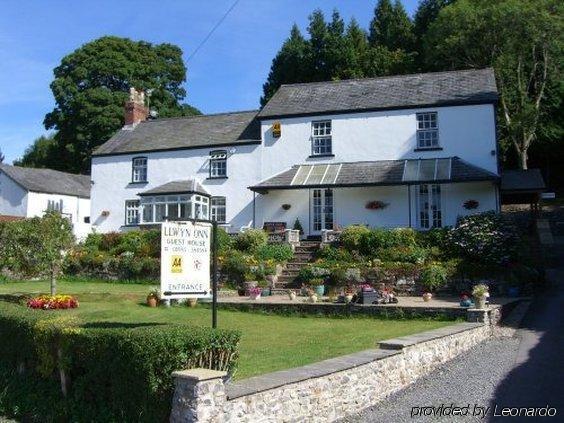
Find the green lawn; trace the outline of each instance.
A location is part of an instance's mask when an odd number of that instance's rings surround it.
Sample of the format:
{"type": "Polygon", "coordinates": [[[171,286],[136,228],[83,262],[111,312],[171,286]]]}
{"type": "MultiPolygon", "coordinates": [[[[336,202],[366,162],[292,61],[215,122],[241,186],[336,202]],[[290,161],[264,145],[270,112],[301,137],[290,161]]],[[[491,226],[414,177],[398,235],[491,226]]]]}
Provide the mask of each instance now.
{"type": "MultiPolygon", "coordinates": [[[[259,374],[303,365],[325,359],[374,347],[377,341],[442,327],[453,322],[420,319],[410,320],[388,320],[364,317],[344,318],[314,317],[292,317],[220,310],[218,314],[218,326],[222,328],[239,329],[242,333],[239,368],[236,377],[239,379],[259,374]]],[[[211,325],[211,309],[204,305],[192,309],[184,306],[152,309],[142,304],[151,286],[145,285],[70,281],[61,281],[58,292],[76,295],[81,303],[79,309],[63,312],[78,315],[83,321],[96,322],[142,323],[153,322],[158,323],[171,322],[198,325],[211,325]]],[[[21,293],[28,294],[44,293],[48,291],[48,282],[0,282],[0,295],[21,293]]],[[[30,312],[47,313],[51,312],[30,310],[30,312]]]]}

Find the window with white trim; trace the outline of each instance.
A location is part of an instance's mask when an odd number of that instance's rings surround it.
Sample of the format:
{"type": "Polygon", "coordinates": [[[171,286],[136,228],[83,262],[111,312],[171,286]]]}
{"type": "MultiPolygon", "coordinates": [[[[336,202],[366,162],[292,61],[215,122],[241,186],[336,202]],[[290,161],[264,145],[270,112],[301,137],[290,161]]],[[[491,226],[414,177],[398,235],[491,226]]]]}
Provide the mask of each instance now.
{"type": "Polygon", "coordinates": [[[416,113],[417,121],[417,147],[422,149],[439,147],[438,120],[437,112],[416,113]]]}
{"type": "Polygon", "coordinates": [[[59,200],[48,200],[47,205],[47,211],[55,211],[59,213],[63,213],[63,200],[61,199],[59,200]]]}
{"type": "Polygon", "coordinates": [[[132,182],[137,183],[143,182],[147,182],[147,157],[137,157],[132,159],[132,182]]]}
{"type": "Polygon", "coordinates": [[[226,197],[212,197],[211,202],[211,220],[220,223],[226,223],[226,197]]]}
{"type": "Polygon", "coordinates": [[[209,178],[222,178],[227,177],[227,152],[224,150],[218,150],[210,152],[210,171],[209,178]]]}
{"type": "Polygon", "coordinates": [[[328,155],[332,154],[332,125],[330,120],[325,121],[312,121],[312,156],[323,155],[328,155]]]}
{"type": "Polygon", "coordinates": [[[125,225],[129,226],[133,225],[137,225],[139,222],[140,200],[125,200],[125,225]]]}
{"type": "Polygon", "coordinates": [[[142,223],[159,223],[165,221],[184,221],[195,218],[205,220],[209,219],[209,198],[198,194],[190,195],[143,196],[141,200],[141,209],[142,223]]]}

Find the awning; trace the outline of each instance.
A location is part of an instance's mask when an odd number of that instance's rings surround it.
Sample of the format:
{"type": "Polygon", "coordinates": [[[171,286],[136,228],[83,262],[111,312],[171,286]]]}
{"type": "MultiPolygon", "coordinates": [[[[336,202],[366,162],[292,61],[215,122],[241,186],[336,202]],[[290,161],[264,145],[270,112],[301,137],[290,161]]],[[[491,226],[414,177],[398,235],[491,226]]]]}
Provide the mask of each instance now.
{"type": "Polygon", "coordinates": [[[151,196],[171,194],[188,194],[192,193],[199,194],[209,197],[211,196],[199,182],[192,179],[186,180],[172,181],[140,193],[137,195],[142,196],[151,196]]]}
{"type": "Polygon", "coordinates": [[[316,188],[409,185],[425,183],[453,183],[479,181],[498,180],[499,176],[494,173],[469,163],[457,157],[449,157],[445,158],[394,160],[334,163],[326,164],[309,164],[297,165],[254,186],[249,187],[252,191],[261,192],[276,189],[293,189],[316,188]]]}
{"type": "Polygon", "coordinates": [[[503,172],[501,176],[501,191],[505,193],[539,193],[546,190],[545,182],[539,169],[531,169],[527,170],[508,170],[503,172]]]}

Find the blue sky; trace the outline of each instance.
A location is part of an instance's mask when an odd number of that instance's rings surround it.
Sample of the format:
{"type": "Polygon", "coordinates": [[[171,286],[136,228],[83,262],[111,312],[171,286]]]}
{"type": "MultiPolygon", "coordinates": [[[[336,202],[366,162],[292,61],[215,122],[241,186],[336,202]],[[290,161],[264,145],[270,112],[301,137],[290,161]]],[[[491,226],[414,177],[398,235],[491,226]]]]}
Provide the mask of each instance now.
{"type": "MultiPolygon", "coordinates": [[[[22,155],[26,147],[36,138],[46,132],[43,126],[43,117],[55,106],[49,86],[53,68],[59,64],[61,58],[83,44],[104,35],[115,35],[156,43],[169,42],[182,47],[185,60],[232,4],[234,0],[215,0],[199,1],[187,0],[85,1],[62,1],[2,0],[0,18],[0,146],[8,164],[22,155]]],[[[335,7],[347,21],[354,16],[365,29],[372,17],[376,0],[241,0],[202,48],[187,64],[186,101],[206,113],[256,108],[272,59],[295,21],[305,31],[308,16],[315,8],[321,8],[328,17],[335,7]]],[[[409,14],[413,14],[419,0],[402,0],[409,14]]]]}

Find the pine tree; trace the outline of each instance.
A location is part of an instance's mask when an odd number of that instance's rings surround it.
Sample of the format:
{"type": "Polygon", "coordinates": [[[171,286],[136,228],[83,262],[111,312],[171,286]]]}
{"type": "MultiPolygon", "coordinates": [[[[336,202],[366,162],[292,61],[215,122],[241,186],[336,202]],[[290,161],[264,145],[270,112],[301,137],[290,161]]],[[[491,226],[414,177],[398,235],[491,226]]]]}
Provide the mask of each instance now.
{"type": "Polygon", "coordinates": [[[367,61],[369,49],[368,41],[366,32],[359,26],[356,19],[352,18],[347,28],[344,41],[345,47],[344,62],[344,66],[341,70],[338,76],[342,79],[355,78],[363,78],[366,74],[367,61]]]}
{"type": "Polygon", "coordinates": [[[316,9],[309,18],[308,32],[310,36],[308,44],[308,63],[310,67],[308,70],[307,81],[324,81],[330,79],[330,73],[326,62],[327,52],[327,43],[329,35],[328,28],[323,13],[320,9],[316,9]]]}
{"type": "Polygon", "coordinates": [[[375,15],[370,25],[370,31],[369,40],[372,47],[382,46],[387,48],[392,51],[400,49],[410,53],[414,46],[413,25],[400,1],[396,0],[393,6],[390,0],[379,0],[375,9],[375,15]]]}
{"type": "Polygon", "coordinates": [[[283,83],[302,82],[306,80],[306,73],[309,67],[306,62],[306,55],[307,43],[296,24],[292,26],[289,38],[285,41],[282,47],[273,60],[267,81],[263,85],[263,95],[260,100],[262,106],[266,103],[283,83]]]}

